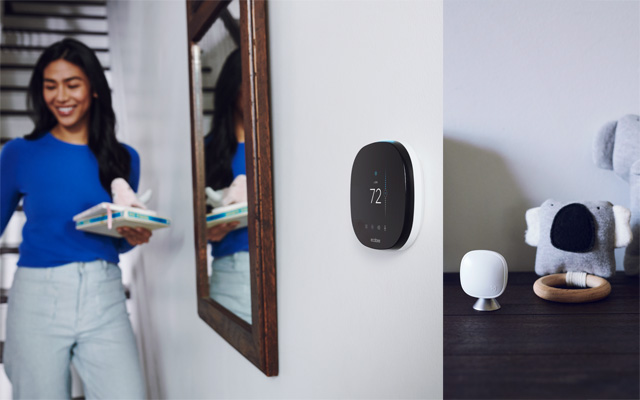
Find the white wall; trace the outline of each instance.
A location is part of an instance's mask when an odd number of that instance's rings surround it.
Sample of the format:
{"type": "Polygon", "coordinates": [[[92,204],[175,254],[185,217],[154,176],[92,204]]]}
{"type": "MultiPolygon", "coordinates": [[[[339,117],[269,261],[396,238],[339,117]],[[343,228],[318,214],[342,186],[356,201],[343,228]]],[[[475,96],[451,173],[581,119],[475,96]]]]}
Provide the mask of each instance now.
{"type": "Polygon", "coordinates": [[[152,397],[175,398],[438,398],[442,396],[442,7],[441,1],[367,2],[272,2],[268,3],[275,194],[280,376],[268,379],[198,318],[196,311],[189,132],[187,49],[184,2],[114,2],[109,2],[109,18],[112,25],[113,63],[121,63],[122,81],[119,116],[127,132],[121,137],[136,147],[142,156],[142,186],[156,190],[154,207],[173,218],[173,229],[158,233],[131,258],[138,306],[138,328],[141,332],[152,397]],[[422,159],[427,187],[426,211],[421,234],[411,248],[402,252],[378,252],[362,247],[353,234],[349,217],[349,179],[352,160],[361,146],[383,138],[410,142],[422,159]]]}
{"type": "MultiPolygon", "coordinates": [[[[591,160],[593,138],[601,126],[628,113],[640,114],[640,1],[494,1],[481,1],[446,1],[444,7],[444,255],[445,271],[458,271],[461,257],[468,251],[481,248],[499,251],[507,258],[510,270],[533,270],[536,249],[524,244],[525,211],[549,198],[565,201],[580,200],[608,200],[614,203],[629,206],[629,185],[610,171],[598,169],[591,160]]],[[[622,269],[622,248],[617,253],[618,269],[622,269]]]]}
{"type": "Polygon", "coordinates": [[[112,62],[114,106],[118,117],[118,137],[137,149],[141,158],[141,191],[151,188],[154,193],[149,207],[172,219],[172,228],[155,232],[150,243],[136,249],[121,258],[132,287],[132,320],[140,341],[151,398],[188,396],[189,391],[180,391],[180,385],[190,385],[195,378],[189,372],[203,367],[199,363],[187,361],[199,350],[193,344],[207,341],[208,332],[198,317],[196,308],[193,231],[188,73],[186,25],[186,5],[181,1],[159,2],[141,2],[109,1],[108,6],[112,62]]]}

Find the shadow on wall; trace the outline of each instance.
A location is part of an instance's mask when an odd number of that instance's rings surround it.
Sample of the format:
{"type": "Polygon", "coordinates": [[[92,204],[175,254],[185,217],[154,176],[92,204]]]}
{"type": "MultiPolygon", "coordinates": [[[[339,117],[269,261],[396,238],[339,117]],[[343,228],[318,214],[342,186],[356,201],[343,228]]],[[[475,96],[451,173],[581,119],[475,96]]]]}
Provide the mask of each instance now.
{"type": "Polygon", "coordinates": [[[525,211],[533,206],[525,198],[517,182],[500,155],[492,151],[447,138],[448,132],[444,133],[444,272],[458,272],[461,260],[465,253],[472,250],[481,249],[497,251],[506,258],[510,271],[533,271],[536,249],[525,244],[524,235],[526,228],[525,211]]]}

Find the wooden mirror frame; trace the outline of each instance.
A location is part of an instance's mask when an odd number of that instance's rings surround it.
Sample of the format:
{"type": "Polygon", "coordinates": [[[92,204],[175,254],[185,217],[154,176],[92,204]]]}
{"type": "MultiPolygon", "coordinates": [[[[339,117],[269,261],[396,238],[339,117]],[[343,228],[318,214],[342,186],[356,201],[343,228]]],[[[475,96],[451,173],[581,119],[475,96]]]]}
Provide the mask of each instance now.
{"type": "Polygon", "coordinates": [[[240,0],[240,15],[242,74],[242,88],[244,115],[250,117],[244,119],[247,180],[248,193],[248,229],[250,248],[250,265],[252,324],[248,324],[240,318],[210,298],[207,268],[207,257],[205,185],[205,167],[202,86],[202,68],[198,43],[231,1],[187,0],[187,24],[189,44],[189,58],[191,121],[192,164],[197,291],[197,303],[199,316],[237,350],[268,376],[276,376],[278,371],[277,306],[276,292],[275,237],[269,98],[266,20],[266,1],[256,0],[240,0]]]}

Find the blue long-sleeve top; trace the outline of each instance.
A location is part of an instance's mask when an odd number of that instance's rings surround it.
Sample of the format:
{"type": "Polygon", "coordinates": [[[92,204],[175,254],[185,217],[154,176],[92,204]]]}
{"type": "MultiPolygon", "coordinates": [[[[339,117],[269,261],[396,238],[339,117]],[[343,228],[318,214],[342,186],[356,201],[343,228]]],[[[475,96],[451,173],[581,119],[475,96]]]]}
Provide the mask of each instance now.
{"type": "MultiPolygon", "coordinates": [[[[229,232],[220,242],[212,242],[212,256],[218,258],[230,255],[240,251],[249,251],[248,232],[248,227],[243,227],[229,232]]],[[[245,147],[245,143],[239,143],[231,164],[234,179],[239,175],[246,175],[245,147]]]]}
{"type": "MultiPolygon", "coordinates": [[[[0,155],[0,235],[4,230],[22,197],[26,218],[19,250],[20,254],[18,265],[25,267],[52,267],[74,262],[86,262],[101,259],[115,263],[119,261],[118,254],[132,249],[126,240],[76,230],[73,216],[102,202],[111,202],[111,196],[101,185],[97,160],[87,145],[77,145],[58,140],[50,132],[35,140],[15,139],[5,144],[0,155]]],[[[131,156],[131,170],[129,182],[134,191],[139,187],[140,161],[137,152],[129,146],[124,145],[131,156]]]]}

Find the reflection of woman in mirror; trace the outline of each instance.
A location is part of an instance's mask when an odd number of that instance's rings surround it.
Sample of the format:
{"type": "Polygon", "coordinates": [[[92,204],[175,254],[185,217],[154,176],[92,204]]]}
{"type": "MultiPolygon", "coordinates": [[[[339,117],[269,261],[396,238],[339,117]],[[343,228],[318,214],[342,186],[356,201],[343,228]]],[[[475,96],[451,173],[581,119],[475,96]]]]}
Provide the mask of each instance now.
{"type": "Polygon", "coordinates": [[[110,186],[113,178],[124,177],[135,190],[139,182],[140,160],[135,149],[118,142],[115,135],[115,116],[112,106],[110,89],[99,61],[92,50],[76,40],[65,39],[48,47],[38,59],[28,87],[29,104],[35,123],[33,133],[6,143],[0,155],[0,234],[4,229],[22,197],[26,217],[18,264],[9,298],[4,364],[15,398],[71,398],[70,362],[81,376],[87,398],[145,398],[145,387],[137,354],[136,343],[125,305],[126,300],[118,266],[119,254],[148,241],[152,233],[145,229],[123,230],[121,240],[76,230],[73,216],[99,203],[111,201],[110,186]]]}
{"type": "MultiPolygon", "coordinates": [[[[241,90],[241,57],[239,49],[235,49],[226,59],[216,83],[212,131],[205,137],[206,186],[218,190],[230,187],[235,182],[243,182],[242,178],[246,175],[244,132],[241,90]]],[[[248,230],[246,227],[235,229],[240,222],[231,222],[207,228],[207,238],[212,244],[212,272],[210,280],[210,297],[247,322],[251,323],[251,301],[248,230]]],[[[242,189],[246,200],[246,183],[242,183],[242,189]]]]}

